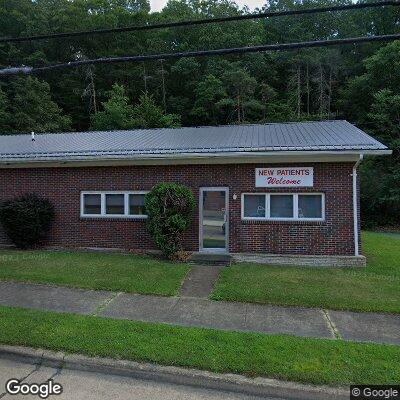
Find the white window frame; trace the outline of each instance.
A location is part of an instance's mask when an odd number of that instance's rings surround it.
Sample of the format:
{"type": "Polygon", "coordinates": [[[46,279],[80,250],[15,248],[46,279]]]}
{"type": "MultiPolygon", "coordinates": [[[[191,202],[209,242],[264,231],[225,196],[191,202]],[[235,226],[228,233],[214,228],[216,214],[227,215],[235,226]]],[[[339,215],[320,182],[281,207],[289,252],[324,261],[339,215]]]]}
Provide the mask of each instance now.
{"type": "Polygon", "coordinates": [[[113,219],[117,218],[126,219],[146,219],[148,215],[140,214],[134,215],[129,213],[129,195],[142,194],[146,194],[150,191],[82,191],[80,198],[80,214],[81,218],[96,218],[113,219]],[[110,194],[117,194],[124,195],[124,214],[106,214],[106,195],[110,194]],[[92,194],[101,195],[101,214],[85,214],[84,211],[85,210],[84,203],[84,195],[90,195],[92,194]]]}
{"type": "Polygon", "coordinates": [[[317,192],[294,193],[284,192],[265,193],[255,192],[247,192],[241,194],[241,219],[251,221],[253,220],[258,221],[325,221],[325,193],[317,192]],[[319,218],[300,218],[298,215],[298,195],[320,195],[322,201],[321,210],[322,216],[319,218]],[[270,197],[274,195],[289,195],[293,196],[293,218],[279,217],[270,217],[270,197]],[[259,195],[265,196],[265,217],[244,217],[244,195],[259,195]]]}
{"type": "Polygon", "coordinates": [[[266,220],[270,213],[269,208],[269,201],[267,201],[267,197],[266,193],[242,193],[241,198],[241,219],[244,220],[266,220]],[[254,196],[252,195],[259,196],[264,196],[265,198],[264,209],[265,207],[265,217],[245,217],[244,214],[244,197],[245,195],[249,195],[254,196]]]}

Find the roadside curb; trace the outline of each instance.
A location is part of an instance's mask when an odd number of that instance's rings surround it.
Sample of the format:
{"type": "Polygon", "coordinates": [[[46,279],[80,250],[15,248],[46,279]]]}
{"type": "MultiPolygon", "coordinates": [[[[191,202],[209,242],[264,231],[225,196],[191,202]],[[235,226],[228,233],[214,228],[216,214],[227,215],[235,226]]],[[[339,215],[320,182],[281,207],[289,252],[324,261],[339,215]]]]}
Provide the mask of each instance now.
{"type": "Polygon", "coordinates": [[[93,358],[81,355],[63,353],[17,346],[0,346],[0,358],[52,367],[129,377],[147,380],[226,391],[262,397],[274,397],[290,398],[294,400],[337,400],[349,398],[349,390],[343,387],[314,386],[259,377],[254,379],[234,374],[221,374],[186,368],[170,366],[162,366],[154,364],[104,358],[93,358]]]}

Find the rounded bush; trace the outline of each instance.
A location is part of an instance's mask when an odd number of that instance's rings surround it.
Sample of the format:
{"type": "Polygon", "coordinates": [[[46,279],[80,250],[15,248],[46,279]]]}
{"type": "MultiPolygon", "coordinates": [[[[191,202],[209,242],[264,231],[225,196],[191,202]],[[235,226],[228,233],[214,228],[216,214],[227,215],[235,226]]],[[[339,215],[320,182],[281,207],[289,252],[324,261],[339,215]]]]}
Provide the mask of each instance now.
{"type": "Polygon", "coordinates": [[[17,198],[3,202],[0,206],[0,221],[6,234],[10,239],[18,248],[25,249],[33,247],[41,242],[47,235],[54,217],[54,207],[48,200],[40,198],[34,194],[28,194],[17,198]]]}
{"type": "Polygon", "coordinates": [[[145,206],[148,217],[147,224],[147,229],[158,247],[167,258],[173,259],[176,254],[182,251],[183,232],[187,230],[191,223],[195,206],[195,200],[193,194],[190,189],[182,185],[171,183],[159,183],[145,196],[145,206]]]}

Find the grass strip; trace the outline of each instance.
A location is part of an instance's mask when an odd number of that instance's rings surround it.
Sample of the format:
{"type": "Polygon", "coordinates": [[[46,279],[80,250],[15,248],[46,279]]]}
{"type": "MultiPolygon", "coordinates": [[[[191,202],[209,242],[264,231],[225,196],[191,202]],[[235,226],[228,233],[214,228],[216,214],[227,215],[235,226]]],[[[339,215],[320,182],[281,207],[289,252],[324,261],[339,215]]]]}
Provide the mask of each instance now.
{"type": "Polygon", "coordinates": [[[0,280],[6,280],[58,285],[88,289],[169,296],[176,295],[190,267],[186,264],[169,262],[148,256],[142,256],[131,254],[120,254],[100,252],[65,251],[23,251],[9,250],[0,252],[0,280]]]}
{"type": "Polygon", "coordinates": [[[371,312],[379,312],[400,313],[400,236],[369,232],[363,232],[363,250],[367,257],[368,264],[366,268],[338,268],[270,266],[252,263],[243,263],[237,264],[223,270],[211,298],[217,300],[263,303],[288,306],[316,307],[329,309],[371,312]]]}
{"type": "Polygon", "coordinates": [[[347,385],[352,383],[363,384],[392,384],[400,381],[400,346],[346,342],[339,340],[324,340],[294,337],[283,335],[269,335],[221,331],[212,329],[190,328],[77,315],[6,307],[0,307],[0,344],[27,346],[71,353],[78,353],[90,356],[98,356],[188,367],[217,372],[227,372],[243,374],[250,376],[262,376],[314,384],[347,385]]]}

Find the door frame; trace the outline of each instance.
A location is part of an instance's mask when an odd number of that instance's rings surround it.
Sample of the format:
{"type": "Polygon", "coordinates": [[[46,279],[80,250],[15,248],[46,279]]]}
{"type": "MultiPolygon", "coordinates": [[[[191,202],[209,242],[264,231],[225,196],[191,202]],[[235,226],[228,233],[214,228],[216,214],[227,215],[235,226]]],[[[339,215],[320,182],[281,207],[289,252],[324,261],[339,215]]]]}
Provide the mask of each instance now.
{"type": "Polygon", "coordinates": [[[199,252],[206,253],[229,253],[229,187],[200,187],[199,192],[199,252]],[[225,216],[226,220],[225,233],[225,248],[203,248],[203,199],[205,191],[225,191],[225,216]]]}

